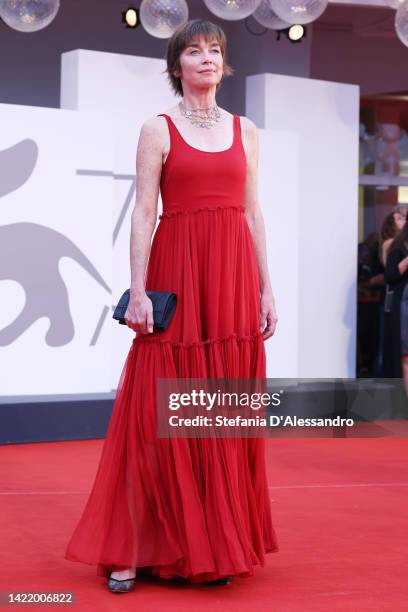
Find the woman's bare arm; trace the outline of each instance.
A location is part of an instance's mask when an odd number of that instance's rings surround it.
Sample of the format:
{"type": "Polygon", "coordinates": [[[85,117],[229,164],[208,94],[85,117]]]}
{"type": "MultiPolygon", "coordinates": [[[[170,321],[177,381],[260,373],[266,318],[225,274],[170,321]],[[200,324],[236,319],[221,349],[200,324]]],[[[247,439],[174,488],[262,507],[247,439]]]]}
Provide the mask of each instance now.
{"type": "Polygon", "coordinates": [[[157,127],[156,118],[147,121],[142,125],[138,143],[136,159],[136,201],[131,217],[130,260],[131,270],[131,293],[145,293],[145,272],[149,254],[152,234],[157,221],[157,208],[162,160],[162,141],[157,127]]]}
{"type": "Polygon", "coordinates": [[[258,131],[256,125],[248,118],[242,116],[241,123],[243,129],[244,145],[247,161],[247,176],[245,190],[245,214],[254,242],[259,272],[261,293],[261,303],[260,326],[262,332],[267,320],[268,325],[264,332],[264,340],[273,335],[278,320],[276,311],[275,300],[273,293],[268,269],[266,244],[265,227],[263,216],[259,205],[258,194],[258,172],[259,146],[258,131]]]}
{"type": "Polygon", "coordinates": [[[137,150],[136,161],[136,201],[131,217],[130,258],[131,276],[129,305],[125,317],[127,324],[136,331],[146,333],[153,331],[153,321],[152,304],[145,292],[145,274],[151,246],[151,239],[156,224],[161,171],[163,155],[163,133],[160,123],[160,118],[154,117],[143,124],[140,133],[137,150]]]}
{"type": "Polygon", "coordinates": [[[261,290],[266,289],[272,291],[267,262],[264,219],[259,204],[257,191],[259,150],[258,135],[257,129],[254,123],[246,117],[242,117],[243,131],[247,161],[247,177],[245,189],[245,212],[249,227],[253,237],[256,249],[261,285],[261,290]]]}

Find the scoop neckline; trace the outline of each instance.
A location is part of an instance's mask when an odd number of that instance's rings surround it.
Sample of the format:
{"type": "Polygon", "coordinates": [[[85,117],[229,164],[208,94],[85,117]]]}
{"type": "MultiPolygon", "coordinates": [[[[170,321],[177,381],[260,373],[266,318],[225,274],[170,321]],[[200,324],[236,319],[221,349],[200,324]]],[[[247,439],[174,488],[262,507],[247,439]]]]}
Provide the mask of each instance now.
{"type": "MultiPolygon", "coordinates": [[[[183,142],[190,148],[194,150],[202,153],[213,154],[224,153],[231,150],[235,144],[236,136],[236,114],[233,114],[233,137],[231,145],[228,148],[217,151],[208,151],[197,148],[187,142],[175,124],[171,116],[162,112],[163,115],[168,117],[183,142]]],[[[164,163],[166,163],[170,152],[169,153],[164,163]]]]}

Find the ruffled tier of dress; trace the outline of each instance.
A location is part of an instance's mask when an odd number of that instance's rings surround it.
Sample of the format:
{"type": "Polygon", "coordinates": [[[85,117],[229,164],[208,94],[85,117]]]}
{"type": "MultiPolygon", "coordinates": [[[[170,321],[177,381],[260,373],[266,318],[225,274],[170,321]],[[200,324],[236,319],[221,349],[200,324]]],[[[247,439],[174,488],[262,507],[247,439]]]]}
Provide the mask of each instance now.
{"type": "Polygon", "coordinates": [[[189,346],[149,340],[133,342],[121,375],[114,407],[96,479],[84,513],[71,541],[66,558],[97,565],[97,575],[108,576],[110,571],[151,566],[153,572],[163,578],[181,576],[193,582],[216,579],[226,575],[252,576],[256,565],[265,565],[265,553],[278,551],[269,503],[263,439],[227,438],[159,439],[156,434],[156,392],[155,381],[157,377],[202,377],[206,375],[219,378],[264,373],[264,350],[262,336],[256,335],[252,337],[231,337],[189,346]]]}

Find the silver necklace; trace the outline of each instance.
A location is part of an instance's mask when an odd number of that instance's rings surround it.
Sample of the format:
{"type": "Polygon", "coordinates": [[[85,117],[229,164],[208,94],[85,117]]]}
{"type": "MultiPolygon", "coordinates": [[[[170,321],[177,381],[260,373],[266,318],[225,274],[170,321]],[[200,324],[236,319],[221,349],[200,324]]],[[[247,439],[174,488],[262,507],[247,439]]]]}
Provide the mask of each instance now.
{"type": "Polygon", "coordinates": [[[216,104],[208,109],[187,109],[184,104],[181,100],[179,103],[179,107],[182,115],[191,121],[192,124],[198,127],[204,128],[208,129],[214,125],[220,120],[221,114],[219,108],[216,104]],[[197,111],[206,111],[206,114],[204,116],[200,115],[197,111]]]}

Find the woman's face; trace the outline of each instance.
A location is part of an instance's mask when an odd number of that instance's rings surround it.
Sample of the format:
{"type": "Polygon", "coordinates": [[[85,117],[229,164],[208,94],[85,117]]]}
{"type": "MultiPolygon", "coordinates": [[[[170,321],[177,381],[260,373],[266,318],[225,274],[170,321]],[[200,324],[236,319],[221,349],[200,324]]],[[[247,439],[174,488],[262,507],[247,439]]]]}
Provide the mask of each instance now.
{"type": "Polygon", "coordinates": [[[207,89],[212,86],[216,86],[221,81],[223,74],[223,58],[220,46],[215,38],[208,42],[202,37],[193,40],[189,42],[187,47],[183,50],[180,56],[180,62],[181,72],[175,74],[182,79],[184,89],[186,84],[193,89],[207,89]]]}
{"type": "Polygon", "coordinates": [[[406,220],[405,216],[402,213],[398,212],[397,212],[393,214],[394,218],[394,219],[396,227],[399,230],[401,230],[404,225],[406,220]]]}

